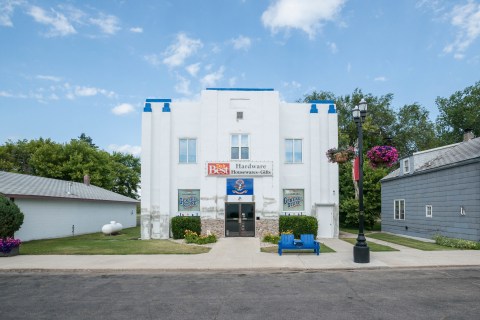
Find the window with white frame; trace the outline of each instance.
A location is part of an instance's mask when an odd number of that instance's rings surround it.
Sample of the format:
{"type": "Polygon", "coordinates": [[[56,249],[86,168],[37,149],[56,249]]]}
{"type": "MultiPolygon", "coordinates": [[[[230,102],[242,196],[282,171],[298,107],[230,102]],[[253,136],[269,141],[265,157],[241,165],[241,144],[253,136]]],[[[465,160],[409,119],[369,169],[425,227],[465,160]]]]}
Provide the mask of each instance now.
{"type": "Polygon", "coordinates": [[[234,160],[248,160],[249,158],[249,136],[246,134],[235,134],[231,135],[231,159],[234,160]]]}
{"type": "Polygon", "coordinates": [[[426,217],[431,218],[433,214],[433,210],[432,205],[426,205],[426,217]]]}
{"type": "Polygon", "coordinates": [[[404,159],[403,162],[403,173],[409,173],[410,171],[409,159],[404,159]]]}
{"type": "Polygon", "coordinates": [[[302,139],[285,139],[285,162],[288,163],[302,163],[302,139]]]}
{"type": "Polygon", "coordinates": [[[405,220],[405,200],[401,199],[397,200],[394,200],[394,219],[397,220],[405,220]]]}
{"type": "Polygon", "coordinates": [[[196,139],[188,138],[181,138],[183,139],[179,139],[179,162],[182,163],[196,163],[196,139]]]}

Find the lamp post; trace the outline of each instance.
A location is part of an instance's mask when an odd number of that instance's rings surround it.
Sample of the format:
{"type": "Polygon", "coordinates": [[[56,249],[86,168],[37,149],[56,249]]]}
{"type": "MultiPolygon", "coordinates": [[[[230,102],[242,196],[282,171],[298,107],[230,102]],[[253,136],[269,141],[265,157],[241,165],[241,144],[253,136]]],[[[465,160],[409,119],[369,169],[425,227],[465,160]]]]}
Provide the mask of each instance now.
{"type": "Polygon", "coordinates": [[[367,103],[363,98],[358,105],[353,110],[353,117],[355,122],[357,126],[358,136],[359,169],[359,180],[358,184],[359,194],[359,232],[357,237],[357,241],[354,247],[354,263],[369,263],[370,261],[369,247],[368,247],[364,233],[364,214],[363,191],[363,133],[362,124],[365,120],[367,113],[367,103]]]}

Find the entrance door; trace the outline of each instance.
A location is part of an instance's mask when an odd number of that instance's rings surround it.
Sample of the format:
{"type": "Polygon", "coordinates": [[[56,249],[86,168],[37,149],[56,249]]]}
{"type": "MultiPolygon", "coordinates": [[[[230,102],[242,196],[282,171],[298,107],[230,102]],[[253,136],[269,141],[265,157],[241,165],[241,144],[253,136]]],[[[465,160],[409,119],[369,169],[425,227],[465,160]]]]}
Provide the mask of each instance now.
{"type": "Polygon", "coordinates": [[[226,203],[225,214],[225,237],[255,237],[255,216],[254,203],[226,203]]]}

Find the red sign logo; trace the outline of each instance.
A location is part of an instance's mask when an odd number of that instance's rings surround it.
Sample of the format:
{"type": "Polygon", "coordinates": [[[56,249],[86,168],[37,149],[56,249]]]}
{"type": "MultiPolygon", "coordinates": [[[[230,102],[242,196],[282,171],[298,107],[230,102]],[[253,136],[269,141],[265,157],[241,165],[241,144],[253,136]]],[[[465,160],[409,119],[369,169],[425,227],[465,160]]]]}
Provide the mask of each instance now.
{"type": "Polygon", "coordinates": [[[208,163],[207,165],[208,175],[230,175],[230,163],[208,163]]]}

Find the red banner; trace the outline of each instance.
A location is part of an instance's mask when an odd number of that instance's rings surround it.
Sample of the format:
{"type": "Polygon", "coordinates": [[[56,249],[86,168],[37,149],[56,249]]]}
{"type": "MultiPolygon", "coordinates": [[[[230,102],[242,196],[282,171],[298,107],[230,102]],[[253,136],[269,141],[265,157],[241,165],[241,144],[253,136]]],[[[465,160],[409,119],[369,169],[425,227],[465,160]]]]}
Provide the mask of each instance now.
{"type": "Polygon", "coordinates": [[[358,156],[354,159],[353,168],[353,177],[355,181],[359,181],[360,177],[359,166],[359,158],[358,156]]]}

